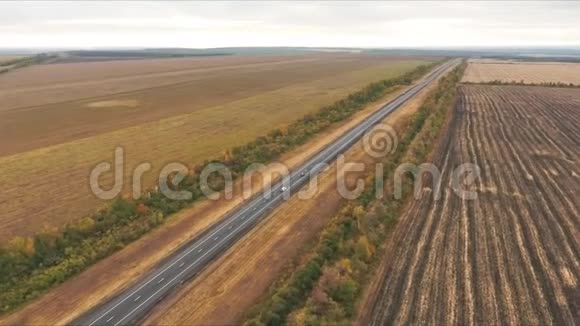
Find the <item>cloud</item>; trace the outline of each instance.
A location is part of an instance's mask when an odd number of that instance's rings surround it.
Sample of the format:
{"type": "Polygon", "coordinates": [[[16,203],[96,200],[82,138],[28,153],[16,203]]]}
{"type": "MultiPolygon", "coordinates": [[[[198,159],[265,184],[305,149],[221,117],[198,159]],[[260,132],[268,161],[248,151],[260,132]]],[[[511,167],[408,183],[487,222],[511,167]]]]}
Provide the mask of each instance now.
{"type": "Polygon", "coordinates": [[[340,46],[357,47],[503,45],[577,45],[580,41],[580,3],[570,2],[326,2],[151,2],[68,2],[0,2],[0,38],[5,46],[22,47],[35,47],[161,46],[182,47],[248,46],[340,46]]]}

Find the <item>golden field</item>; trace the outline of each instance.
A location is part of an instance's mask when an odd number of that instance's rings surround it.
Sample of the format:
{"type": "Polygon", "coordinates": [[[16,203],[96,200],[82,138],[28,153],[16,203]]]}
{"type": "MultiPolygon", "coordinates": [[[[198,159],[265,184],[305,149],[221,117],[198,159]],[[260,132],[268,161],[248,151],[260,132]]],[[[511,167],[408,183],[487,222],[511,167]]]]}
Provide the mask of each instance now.
{"type": "Polygon", "coordinates": [[[0,166],[0,242],[17,235],[29,235],[46,227],[54,227],[89,214],[105,202],[93,197],[88,184],[90,169],[103,160],[111,161],[115,146],[123,146],[125,153],[125,176],[127,180],[133,167],[142,161],[150,162],[154,168],[144,175],[147,186],[157,179],[156,172],[167,162],[181,161],[190,165],[221,155],[228,148],[245,143],[274,128],[283,126],[362,87],[372,81],[389,78],[410,70],[427,61],[420,59],[334,54],[294,56],[236,56],[213,58],[163,59],[39,65],[13,71],[0,76],[0,166]]]}
{"type": "Polygon", "coordinates": [[[507,82],[519,82],[539,84],[544,83],[559,83],[580,85],[580,64],[574,63],[552,62],[523,62],[511,61],[489,60],[481,59],[483,60],[470,60],[462,82],[476,83],[498,81],[507,82]]]}

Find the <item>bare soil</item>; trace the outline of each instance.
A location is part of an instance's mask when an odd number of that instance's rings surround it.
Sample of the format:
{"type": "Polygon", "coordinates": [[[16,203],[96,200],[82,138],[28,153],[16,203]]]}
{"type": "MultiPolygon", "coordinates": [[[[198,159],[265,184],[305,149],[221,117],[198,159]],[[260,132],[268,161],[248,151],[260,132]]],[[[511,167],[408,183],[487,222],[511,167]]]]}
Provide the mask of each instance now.
{"type": "Polygon", "coordinates": [[[375,298],[363,311],[357,322],[362,325],[436,324],[441,325],[573,325],[579,323],[580,271],[580,215],[577,197],[580,192],[579,167],[580,149],[580,90],[513,86],[473,86],[461,86],[459,99],[449,131],[434,157],[434,162],[442,172],[442,197],[435,201],[428,186],[419,200],[412,200],[387,247],[380,276],[373,282],[376,292],[369,294],[375,298]],[[452,173],[461,163],[473,163],[481,168],[481,176],[472,184],[460,184],[463,190],[475,191],[476,200],[461,199],[452,189],[452,173]]]}

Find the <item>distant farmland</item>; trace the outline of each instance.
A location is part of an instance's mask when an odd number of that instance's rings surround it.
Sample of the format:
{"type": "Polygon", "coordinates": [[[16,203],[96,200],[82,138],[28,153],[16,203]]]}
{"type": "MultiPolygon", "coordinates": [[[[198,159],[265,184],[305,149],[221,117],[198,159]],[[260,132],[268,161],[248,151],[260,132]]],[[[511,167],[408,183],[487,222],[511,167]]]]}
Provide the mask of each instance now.
{"type": "Polygon", "coordinates": [[[10,62],[20,59],[25,57],[26,56],[14,55],[1,55],[0,53],[0,66],[6,65],[10,64],[10,62]]]}
{"type": "Polygon", "coordinates": [[[388,259],[371,318],[373,325],[408,324],[468,325],[573,325],[578,317],[578,298],[580,291],[580,209],[578,199],[580,188],[579,148],[580,144],[580,89],[510,86],[469,86],[461,87],[459,104],[445,144],[437,154],[434,161],[443,171],[441,200],[433,201],[430,191],[420,200],[413,201],[410,208],[402,218],[397,229],[397,241],[393,243],[392,259],[388,259]],[[459,163],[476,163],[481,169],[481,177],[468,190],[477,192],[478,198],[474,200],[462,200],[451,191],[451,172],[459,163]]]}
{"type": "Polygon", "coordinates": [[[48,226],[57,226],[90,213],[103,204],[90,193],[88,178],[90,169],[102,160],[111,161],[115,146],[123,145],[126,155],[126,174],[140,162],[149,161],[154,169],[145,175],[147,185],[157,178],[154,172],[165,163],[178,160],[190,164],[199,163],[206,159],[222,155],[225,149],[242,144],[277,127],[281,127],[302,116],[357,90],[372,81],[390,78],[412,69],[428,60],[380,56],[320,54],[293,56],[234,56],[201,58],[153,59],[41,65],[24,68],[0,75],[0,219],[0,241],[16,235],[28,235],[48,226]]]}
{"type": "Polygon", "coordinates": [[[559,83],[580,85],[580,63],[539,62],[518,62],[494,60],[470,60],[469,64],[462,81],[467,82],[476,83],[497,81],[508,82],[519,82],[540,84],[543,83],[559,83]]]}

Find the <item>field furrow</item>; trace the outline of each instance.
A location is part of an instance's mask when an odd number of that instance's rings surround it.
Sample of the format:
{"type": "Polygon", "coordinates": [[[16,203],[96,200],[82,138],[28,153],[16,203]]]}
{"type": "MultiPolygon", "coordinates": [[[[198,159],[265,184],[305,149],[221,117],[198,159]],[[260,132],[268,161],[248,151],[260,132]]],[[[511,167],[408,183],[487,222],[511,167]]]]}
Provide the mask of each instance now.
{"type": "Polygon", "coordinates": [[[580,111],[580,90],[513,86],[462,86],[446,144],[439,149],[434,162],[442,171],[442,195],[437,201],[428,193],[411,203],[396,231],[405,233],[394,246],[396,252],[382,276],[380,292],[369,319],[374,324],[453,324],[470,325],[479,324],[572,325],[578,321],[577,298],[580,291],[580,223],[577,196],[580,192],[578,140],[580,111]],[[471,184],[453,185],[454,170],[463,163],[472,163],[480,167],[480,176],[471,184]],[[471,201],[458,196],[458,190],[475,191],[477,198],[471,201]]]}

